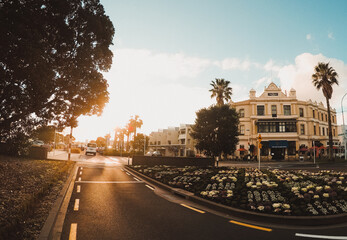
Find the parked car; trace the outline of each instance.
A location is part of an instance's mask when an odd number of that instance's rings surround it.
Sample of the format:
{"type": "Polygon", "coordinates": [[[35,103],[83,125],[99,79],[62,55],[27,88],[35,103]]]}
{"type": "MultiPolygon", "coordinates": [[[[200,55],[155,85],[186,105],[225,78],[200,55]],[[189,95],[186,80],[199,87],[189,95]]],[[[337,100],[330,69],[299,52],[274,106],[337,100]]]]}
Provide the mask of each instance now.
{"type": "Polygon", "coordinates": [[[97,147],[96,143],[88,143],[86,149],[86,153],[84,154],[88,155],[88,153],[93,154],[95,156],[97,151],[97,147]]]}
{"type": "Polygon", "coordinates": [[[154,152],[150,151],[146,153],[145,156],[162,156],[161,152],[159,151],[152,151],[154,152]]]}
{"type": "Polygon", "coordinates": [[[41,140],[35,140],[32,142],[32,146],[37,147],[41,147],[45,145],[45,143],[41,140]]]}

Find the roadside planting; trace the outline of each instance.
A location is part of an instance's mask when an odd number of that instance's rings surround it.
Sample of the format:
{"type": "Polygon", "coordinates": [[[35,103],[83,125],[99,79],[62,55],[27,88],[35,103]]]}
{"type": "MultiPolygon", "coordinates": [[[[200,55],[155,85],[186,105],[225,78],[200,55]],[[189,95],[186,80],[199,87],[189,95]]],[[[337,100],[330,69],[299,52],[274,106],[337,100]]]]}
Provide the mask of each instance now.
{"type": "Polygon", "coordinates": [[[135,170],[151,178],[175,188],[181,188],[193,193],[199,197],[232,207],[252,211],[278,215],[299,216],[320,216],[347,213],[347,174],[343,172],[327,171],[311,172],[299,170],[298,171],[270,170],[261,170],[250,168],[220,167],[221,168],[186,166],[187,167],[159,166],[149,167],[141,165],[131,166],[135,170]]]}

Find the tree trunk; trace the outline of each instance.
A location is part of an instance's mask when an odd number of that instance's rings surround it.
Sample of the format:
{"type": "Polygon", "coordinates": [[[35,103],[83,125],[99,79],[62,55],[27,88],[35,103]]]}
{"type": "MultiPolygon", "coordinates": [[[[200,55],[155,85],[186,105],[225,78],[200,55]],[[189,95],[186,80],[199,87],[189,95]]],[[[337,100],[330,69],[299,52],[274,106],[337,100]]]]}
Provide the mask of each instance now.
{"type": "Polygon", "coordinates": [[[331,118],[330,107],[329,100],[330,99],[326,98],[328,113],[328,126],[329,142],[329,161],[333,161],[333,142],[332,133],[331,118]]]}

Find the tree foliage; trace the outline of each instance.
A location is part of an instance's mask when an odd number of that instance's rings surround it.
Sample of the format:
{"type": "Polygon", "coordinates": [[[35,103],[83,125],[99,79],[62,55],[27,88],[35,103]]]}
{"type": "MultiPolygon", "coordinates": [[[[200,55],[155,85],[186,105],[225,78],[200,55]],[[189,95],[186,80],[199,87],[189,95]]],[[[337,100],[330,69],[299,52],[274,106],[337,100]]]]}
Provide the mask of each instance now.
{"type": "Polygon", "coordinates": [[[55,127],[53,126],[44,126],[40,127],[35,131],[33,136],[37,139],[44,141],[46,143],[50,143],[54,142],[55,134],[55,127]]]}
{"type": "Polygon", "coordinates": [[[235,109],[231,108],[227,105],[220,106],[212,106],[209,108],[204,108],[200,110],[196,113],[197,117],[195,121],[195,125],[192,126],[192,130],[191,135],[196,141],[196,148],[201,151],[205,154],[209,156],[219,156],[232,153],[236,150],[236,146],[238,142],[238,128],[239,120],[238,115],[235,109]]]}
{"type": "Polygon", "coordinates": [[[133,142],[132,140],[132,145],[135,152],[144,152],[144,143],[147,149],[148,146],[149,138],[149,137],[144,135],[140,133],[135,136],[133,142]]]}
{"type": "Polygon", "coordinates": [[[107,89],[108,85],[101,72],[109,70],[112,62],[112,53],[109,47],[112,43],[114,28],[108,16],[106,16],[103,7],[98,0],[23,0],[19,1],[3,0],[0,5],[0,141],[13,145],[28,137],[38,126],[46,125],[51,122],[56,122],[59,128],[67,126],[77,127],[77,116],[100,114],[109,98],[107,89]]]}
{"type": "Polygon", "coordinates": [[[216,97],[217,104],[218,106],[222,106],[224,104],[224,100],[229,101],[227,100],[231,100],[232,90],[232,89],[233,88],[229,87],[230,81],[226,81],[223,79],[217,79],[216,77],[215,81],[216,79],[215,83],[213,80],[211,84],[210,84],[213,88],[208,91],[212,92],[211,97],[212,98],[216,97]]]}
{"type": "Polygon", "coordinates": [[[332,135],[331,118],[330,105],[329,100],[330,100],[332,96],[333,90],[332,86],[334,84],[338,85],[338,75],[334,68],[333,68],[328,64],[330,63],[325,63],[319,62],[317,66],[315,66],[314,71],[315,71],[313,75],[312,76],[312,82],[313,84],[317,89],[318,90],[322,89],[323,95],[325,96],[327,105],[328,114],[329,144],[329,159],[333,159],[333,140],[332,135]]]}

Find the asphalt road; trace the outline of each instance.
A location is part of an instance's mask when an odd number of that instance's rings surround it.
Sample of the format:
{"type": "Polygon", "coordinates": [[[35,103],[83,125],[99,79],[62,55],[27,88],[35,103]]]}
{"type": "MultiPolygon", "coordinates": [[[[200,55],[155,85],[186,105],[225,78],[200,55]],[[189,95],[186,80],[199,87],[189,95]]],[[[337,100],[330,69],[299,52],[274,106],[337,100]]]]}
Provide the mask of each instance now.
{"type": "Polygon", "coordinates": [[[227,216],[222,213],[217,213],[170,194],[147,184],[124,170],[122,166],[127,163],[127,159],[114,157],[110,158],[99,156],[88,156],[78,163],[79,167],[65,220],[61,239],[134,239],[146,239],[150,240],[161,239],[267,239],[318,239],[314,235],[334,237],[324,239],[347,239],[347,226],[309,229],[286,229],[286,227],[271,226],[260,223],[250,223],[244,220],[235,219],[231,216],[227,216]],[[301,237],[297,234],[308,234],[307,236],[301,237]]]}

